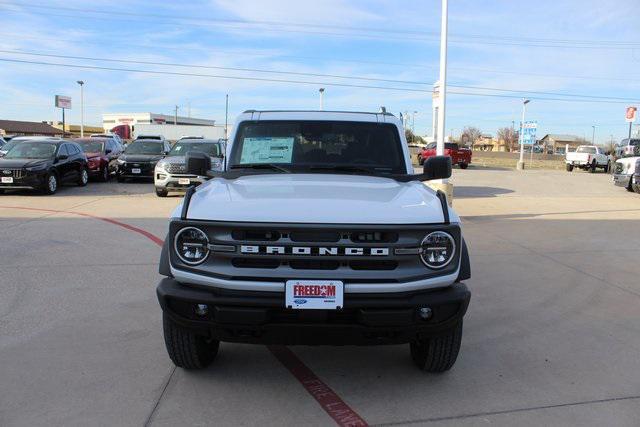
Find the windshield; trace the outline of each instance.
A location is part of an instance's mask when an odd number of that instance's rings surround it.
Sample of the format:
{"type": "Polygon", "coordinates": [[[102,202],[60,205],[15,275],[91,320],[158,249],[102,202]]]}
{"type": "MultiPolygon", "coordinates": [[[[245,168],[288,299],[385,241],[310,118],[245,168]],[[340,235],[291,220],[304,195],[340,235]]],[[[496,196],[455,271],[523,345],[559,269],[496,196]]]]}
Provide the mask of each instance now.
{"type": "Polygon", "coordinates": [[[596,148],[594,147],[578,147],[576,151],[576,152],[581,153],[597,154],[596,153],[596,148]]]}
{"type": "Polygon", "coordinates": [[[46,159],[53,158],[56,151],[56,145],[51,143],[31,142],[25,142],[14,145],[4,157],[8,159],[14,158],[15,159],[21,158],[30,159],[46,159]]]}
{"type": "Polygon", "coordinates": [[[125,148],[125,154],[142,154],[159,155],[163,153],[163,144],[153,141],[135,141],[125,148]]]}
{"type": "Polygon", "coordinates": [[[400,138],[396,127],[391,124],[360,122],[326,121],[262,121],[260,122],[243,122],[238,130],[231,155],[230,168],[240,168],[244,165],[277,164],[292,170],[308,170],[313,167],[357,168],[372,171],[381,171],[400,174],[406,173],[400,138]]]}
{"type": "Polygon", "coordinates": [[[220,145],[217,143],[209,143],[179,142],[174,145],[169,154],[169,156],[183,156],[192,151],[197,151],[202,152],[210,156],[215,157],[220,155],[220,145]]]}
{"type": "Polygon", "coordinates": [[[16,142],[12,140],[8,142],[1,147],[0,146],[0,150],[5,152],[9,151],[12,147],[16,145],[17,142],[16,142]]]}
{"type": "Polygon", "coordinates": [[[77,140],[74,142],[77,142],[85,153],[93,153],[102,152],[103,148],[103,143],[100,141],[85,141],[77,140]]]}

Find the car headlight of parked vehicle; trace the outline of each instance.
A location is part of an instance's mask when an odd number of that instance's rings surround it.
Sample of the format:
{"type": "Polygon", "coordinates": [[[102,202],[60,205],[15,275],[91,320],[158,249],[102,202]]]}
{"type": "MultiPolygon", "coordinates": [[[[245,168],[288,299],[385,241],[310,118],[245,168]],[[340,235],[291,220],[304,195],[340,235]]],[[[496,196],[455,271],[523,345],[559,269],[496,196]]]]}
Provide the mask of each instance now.
{"type": "Polygon", "coordinates": [[[207,236],[201,229],[194,227],[185,227],[176,233],[174,240],[174,248],[177,255],[183,263],[190,265],[198,265],[205,261],[209,253],[209,249],[208,247],[209,241],[207,236]]]}
{"type": "Polygon", "coordinates": [[[117,162],[119,165],[123,165],[127,162],[125,160],[119,158],[118,157],[117,162]]]}
{"type": "Polygon", "coordinates": [[[155,166],[156,169],[162,171],[166,171],[166,167],[167,163],[163,161],[159,161],[155,166]]]}
{"type": "Polygon", "coordinates": [[[448,265],[454,259],[456,248],[455,239],[449,233],[442,231],[435,231],[430,233],[422,240],[420,257],[423,263],[428,267],[432,269],[440,269],[448,265]]]}

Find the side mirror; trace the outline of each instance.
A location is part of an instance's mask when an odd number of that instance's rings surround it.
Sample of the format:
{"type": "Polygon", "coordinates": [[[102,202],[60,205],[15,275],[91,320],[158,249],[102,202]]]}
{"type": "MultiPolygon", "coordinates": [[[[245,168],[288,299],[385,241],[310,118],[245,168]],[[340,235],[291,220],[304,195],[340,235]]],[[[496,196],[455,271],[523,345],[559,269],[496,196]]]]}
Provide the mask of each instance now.
{"type": "Polygon", "coordinates": [[[186,154],[186,167],[187,173],[191,175],[202,176],[207,176],[207,172],[211,169],[211,158],[206,154],[198,151],[194,151],[186,154]]]}
{"type": "Polygon", "coordinates": [[[423,179],[429,181],[427,180],[442,179],[449,178],[452,173],[452,164],[451,157],[447,156],[436,156],[428,158],[424,163],[423,170],[423,179]]]}

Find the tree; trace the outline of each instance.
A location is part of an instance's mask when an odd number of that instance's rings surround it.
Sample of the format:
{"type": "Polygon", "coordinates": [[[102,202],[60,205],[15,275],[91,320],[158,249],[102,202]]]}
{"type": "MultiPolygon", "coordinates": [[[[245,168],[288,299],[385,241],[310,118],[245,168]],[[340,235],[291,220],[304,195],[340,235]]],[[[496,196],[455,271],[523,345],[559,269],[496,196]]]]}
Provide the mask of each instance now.
{"type": "Polygon", "coordinates": [[[478,128],[472,126],[468,126],[463,129],[461,136],[461,142],[465,145],[471,145],[472,148],[475,143],[479,140],[482,134],[478,128]]]}
{"type": "Polygon", "coordinates": [[[425,144],[423,138],[419,136],[414,134],[411,130],[412,129],[405,129],[405,136],[408,144],[415,143],[425,144]]]}
{"type": "Polygon", "coordinates": [[[504,127],[499,129],[498,129],[497,133],[498,139],[504,142],[507,151],[513,151],[517,145],[518,139],[518,133],[511,127],[504,127]]]}

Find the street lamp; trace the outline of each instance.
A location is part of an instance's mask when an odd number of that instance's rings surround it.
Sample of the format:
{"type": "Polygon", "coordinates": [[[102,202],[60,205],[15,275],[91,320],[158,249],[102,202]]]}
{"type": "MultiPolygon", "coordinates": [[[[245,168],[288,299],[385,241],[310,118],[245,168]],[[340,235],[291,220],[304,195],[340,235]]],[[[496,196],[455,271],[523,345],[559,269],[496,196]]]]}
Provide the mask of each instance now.
{"type": "MultiPolygon", "coordinates": [[[[523,136],[524,126],[525,120],[526,106],[530,101],[529,99],[523,99],[522,121],[521,124],[519,137],[520,143],[520,153],[519,160],[517,166],[517,170],[524,170],[524,140],[523,136]]],[[[533,146],[532,149],[533,151],[533,146]]]]}
{"type": "Polygon", "coordinates": [[[325,88],[321,88],[319,89],[320,99],[320,108],[321,112],[323,110],[323,106],[324,102],[323,101],[325,88]]]}
{"type": "Polygon", "coordinates": [[[76,82],[80,85],[80,89],[81,95],[80,93],[81,105],[81,123],[80,136],[84,138],[84,100],[83,91],[84,81],[80,80],[76,82]]]}
{"type": "Polygon", "coordinates": [[[592,145],[595,145],[594,140],[595,142],[595,132],[596,126],[594,125],[592,125],[593,130],[592,135],[592,145]]]}

